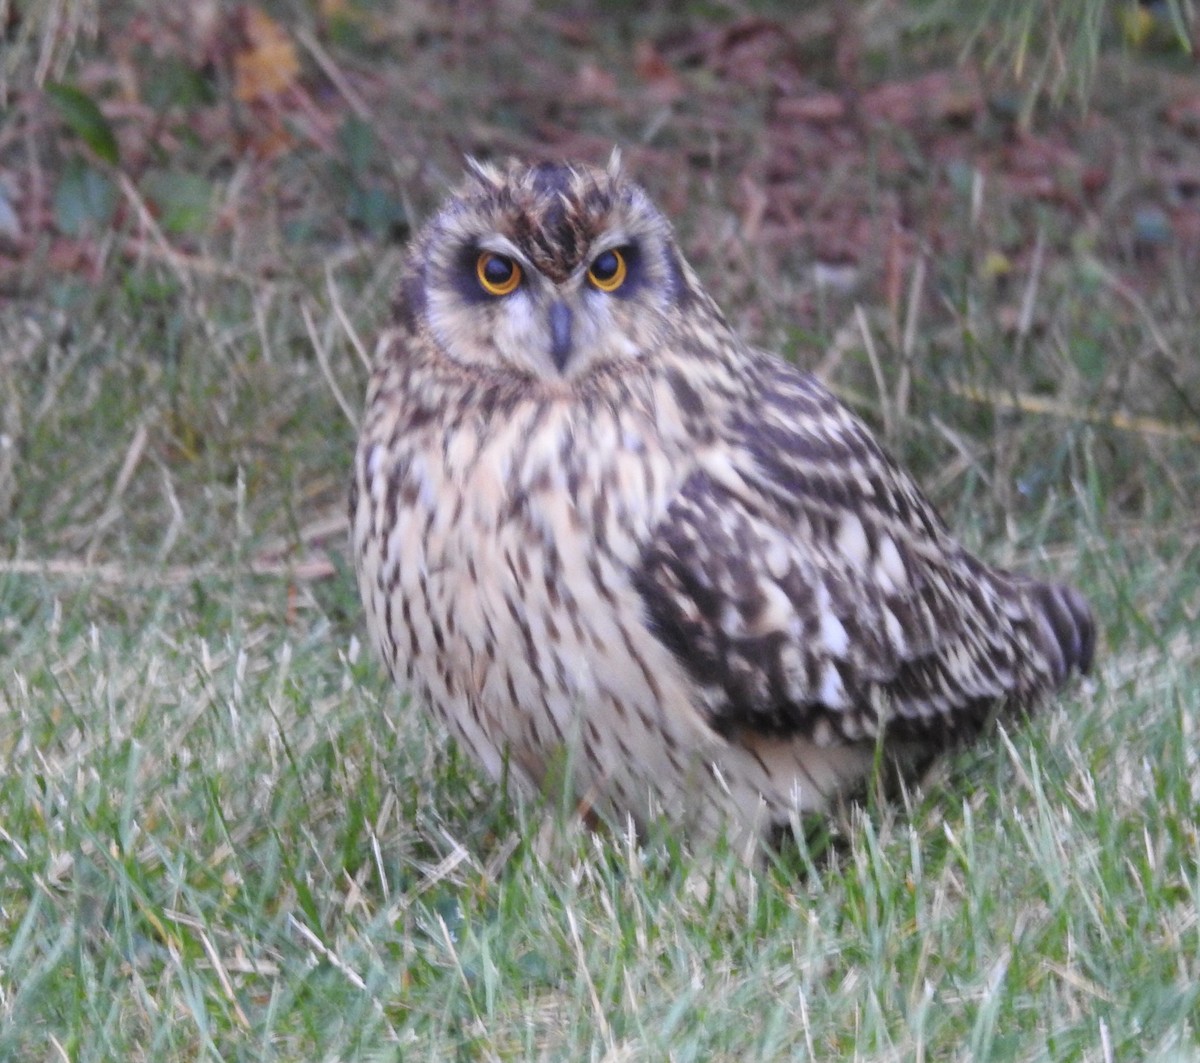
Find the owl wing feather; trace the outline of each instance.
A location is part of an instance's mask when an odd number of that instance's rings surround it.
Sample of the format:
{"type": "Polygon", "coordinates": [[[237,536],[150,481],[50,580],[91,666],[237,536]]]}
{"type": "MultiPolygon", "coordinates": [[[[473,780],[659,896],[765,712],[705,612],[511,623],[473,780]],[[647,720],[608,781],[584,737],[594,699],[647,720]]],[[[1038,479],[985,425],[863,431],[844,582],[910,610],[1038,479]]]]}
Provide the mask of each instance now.
{"type": "Polygon", "coordinates": [[[745,731],[783,735],[802,733],[823,742],[874,739],[886,722],[888,736],[938,746],[973,733],[998,705],[1029,706],[1091,661],[1094,637],[1088,604],[1076,592],[984,566],[956,542],[917,486],[876,443],[869,432],[817,379],[765,355],[757,361],[758,403],[728,422],[721,445],[702,457],[647,543],[636,578],[650,624],[697,684],[709,724],[729,738],[745,731]]]}

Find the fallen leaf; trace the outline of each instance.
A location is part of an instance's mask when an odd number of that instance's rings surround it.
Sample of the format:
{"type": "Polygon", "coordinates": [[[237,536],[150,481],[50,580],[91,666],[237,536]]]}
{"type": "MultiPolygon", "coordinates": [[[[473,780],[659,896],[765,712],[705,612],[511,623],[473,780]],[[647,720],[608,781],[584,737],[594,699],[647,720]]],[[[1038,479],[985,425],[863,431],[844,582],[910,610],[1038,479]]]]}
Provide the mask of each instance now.
{"type": "Polygon", "coordinates": [[[610,70],[604,69],[591,62],[586,62],[579,67],[576,77],[576,91],[581,99],[596,102],[615,102],[619,97],[616,77],[610,70]]]}
{"type": "Polygon", "coordinates": [[[742,235],[748,243],[755,243],[759,238],[763,222],[769,202],[767,194],[760,184],[747,175],[743,175],[739,182],[742,204],[740,212],[741,218],[742,235]]]}
{"type": "Polygon", "coordinates": [[[300,67],[295,46],[287,32],[280,24],[258,8],[246,6],[240,9],[235,16],[235,27],[241,45],[233,56],[234,96],[242,102],[251,102],[277,95],[294,86],[298,78],[300,67]]]}
{"type": "Polygon", "coordinates": [[[117,165],[119,157],[117,141],[112,127],[93,98],[74,85],[53,83],[46,86],[46,95],[69,127],[97,156],[106,162],[117,165]]]}
{"type": "Polygon", "coordinates": [[[885,83],[865,94],[862,103],[863,112],[874,120],[898,126],[910,126],[920,122],[970,121],[983,107],[983,97],[978,85],[972,77],[958,72],[935,71],[909,80],[885,83]]]}
{"type": "Polygon", "coordinates": [[[841,96],[833,92],[825,91],[797,97],[785,97],[778,100],[775,105],[776,116],[784,121],[804,122],[820,126],[834,125],[845,120],[847,113],[846,105],[841,96]]]}
{"type": "Polygon", "coordinates": [[[679,97],[683,91],[683,87],[673,68],[664,58],[651,41],[639,40],[634,47],[634,65],[637,76],[660,101],[669,102],[679,97]]]}

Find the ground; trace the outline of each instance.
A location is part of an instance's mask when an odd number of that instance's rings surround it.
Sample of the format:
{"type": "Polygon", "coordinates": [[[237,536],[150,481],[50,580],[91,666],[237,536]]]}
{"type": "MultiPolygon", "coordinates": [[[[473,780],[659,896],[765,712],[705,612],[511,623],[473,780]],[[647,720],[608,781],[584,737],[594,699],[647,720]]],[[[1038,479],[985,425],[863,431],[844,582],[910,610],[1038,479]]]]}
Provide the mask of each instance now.
{"type": "Polygon", "coordinates": [[[1070,38],[1032,41],[1023,61],[999,24],[981,30],[951,4],[617,4],[600,20],[583,4],[390,5],[353,0],[247,5],[81,2],[0,7],[0,452],[0,1059],[724,1059],[771,1058],[1184,1059],[1195,1053],[1199,986],[1196,718],[1200,710],[1200,78],[1170,24],[1171,5],[1145,33],[1116,17],[1094,32],[1094,61],[1075,60],[1070,38]],[[539,834],[548,811],[505,800],[392,690],[368,651],[345,546],[345,483],[373,336],[385,320],[405,238],[459,177],[464,155],[605,159],[614,145],[673,218],[688,256],[741,330],[819,373],[881,432],[972,547],[992,560],[1075,582],[1094,601],[1102,637],[1096,675],[1032,722],[960,753],[906,797],[839,815],[825,840],[761,873],[661,837],[640,848],[612,835],[539,834]]]}

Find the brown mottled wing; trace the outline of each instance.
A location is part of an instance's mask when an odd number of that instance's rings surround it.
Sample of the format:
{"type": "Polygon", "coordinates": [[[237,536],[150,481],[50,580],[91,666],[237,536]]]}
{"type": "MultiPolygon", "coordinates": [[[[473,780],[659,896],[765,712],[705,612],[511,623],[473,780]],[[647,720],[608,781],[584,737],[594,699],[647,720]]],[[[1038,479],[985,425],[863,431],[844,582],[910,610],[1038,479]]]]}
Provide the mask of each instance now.
{"type": "Polygon", "coordinates": [[[699,465],[652,536],[635,577],[652,627],[694,678],[711,725],[730,737],[745,729],[849,741],[873,737],[886,719],[888,735],[938,745],[975,730],[998,703],[1028,706],[1063,681],[1072,668],[1087,670],[1094,638],[1088,606],[1076,592],[987,568],[959,547],[911,479],[881,450],[864,427],[815,379],[773,359],[758,364],[763,381],[760,405],[729,425],[727,451],[699,465]]]}

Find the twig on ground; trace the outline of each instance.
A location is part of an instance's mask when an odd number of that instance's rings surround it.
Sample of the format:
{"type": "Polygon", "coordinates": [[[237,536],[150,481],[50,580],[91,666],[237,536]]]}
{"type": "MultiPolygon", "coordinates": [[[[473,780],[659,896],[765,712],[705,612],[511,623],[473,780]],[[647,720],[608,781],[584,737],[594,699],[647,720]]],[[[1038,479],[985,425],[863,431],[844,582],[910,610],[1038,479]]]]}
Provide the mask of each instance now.
{"type": "Polygon", "coordinates": [[[343,393],[334,376],[329,362],[327,344],[319,337],[314,320],[307,304],[301,304],[301,311],[310,340],[317,357],[318,363],[334,398],[350,425],[357,430],[358,426],[358,417],[343,393]]]}
{"type": "MultiPolygon", "coordinates": [[[[0,560],[0,575],[29,575],[113,584],[167,587],[184,586],[196,581],[218,578],[234,578],[245,573],[226,566],[215,565],[173,566],[156,571],[113,563],[94,564],[84,560],[66,558],[0,560]]],[[[296,561],[252,560],[244,571],[252,576],[267,578],[286,578],[299,582],[313,582],[331,578],[337,573],[337,568],[328,557],[309,556],[296,561]]]]}
{"type": "Polygon", "coordinates": [[[1080,408],[1051,398],[1025,394],[1006,394],[962,384],[948,383],[947,388],[950,393],[960,398],[1002,409],[1051,416],[1164,438],[1189,442],[1200,443],[1200,425],[1195,427],[1169,424],[1148,416],[1112,411],[1107,412],[1080,408]]]}

